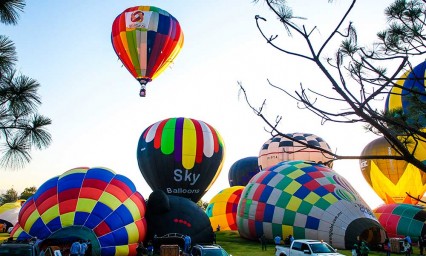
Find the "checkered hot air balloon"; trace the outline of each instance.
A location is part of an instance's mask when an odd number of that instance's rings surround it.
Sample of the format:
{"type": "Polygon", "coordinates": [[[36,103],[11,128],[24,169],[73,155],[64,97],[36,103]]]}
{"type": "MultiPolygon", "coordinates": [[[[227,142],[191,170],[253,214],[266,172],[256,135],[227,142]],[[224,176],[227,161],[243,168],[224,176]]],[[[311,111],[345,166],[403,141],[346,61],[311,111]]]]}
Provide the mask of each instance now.
{"type": "Polygon", "coordinates": [[[69,170],[61,175],[53,178],[42,184],[35,194],[27,200],[20,211],[18,223],[22,230],[31,236],[44,240],[58,240],[66,243],[75,240],[90,240],[93,255],[135,255],[138,242],[144,240],[147,228],[146,221],[144,216],[146,208],[145,201],[141,194],[137,191],[131,180],[110,170],[103,168],[86,168],[82,167],[69,170]]]}
{"type": "MultiPolygon", "coordinates": [[[[312,161],[324,164],[331,168],[333,163],[333,157],[314,148],[310,148],[307,146],[280,135],[276,135],[264,143],[260,151],[258,160],[260,168],[266,168],[274,165],[282,161],[297,160],[312,161]]],[[[322,138],[310,133],[290,133],[285,135],[303,143],[330,151],[331,150],[327,142],[322,139],[322,138]]]]}
{"type": "Polygon", "coordinates": [[[371,244],[378,244],[383,242],[386,237],[385,232],[368,206],[350,184],[342,177],[326,166],[312,162],[298,161],[285,161],[263,170],[253,177],[242,193],[237,213],[237,225],[240,235],[248,239],[257,240],[263,233],[267,238],[272,240],[275,236],[286,237],[290,234],[299,239],[309,239],[324,240],[336,248],[345,249],[351,249],[359,236],[371,244]]]}

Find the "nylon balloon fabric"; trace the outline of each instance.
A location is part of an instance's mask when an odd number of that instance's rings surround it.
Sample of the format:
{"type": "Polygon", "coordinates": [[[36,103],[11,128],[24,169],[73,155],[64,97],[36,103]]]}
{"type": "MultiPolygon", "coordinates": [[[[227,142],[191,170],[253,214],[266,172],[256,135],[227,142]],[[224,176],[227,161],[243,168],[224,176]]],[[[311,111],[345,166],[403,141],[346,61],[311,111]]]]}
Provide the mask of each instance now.
{"type": "Polygon", "coordinates": [[[331,168],[333,164],[333,158],[332,156],[322,152],[318,149],[312,148],[302,144],[303,143],[330,151],[331,151],[330,147],[327,142],[320,137],[316,135],[308,133],[290,133],[285,135],[289,137],[279,135],[274,136],[264,143],[259,153],[259,158],[258,163],[261,168],[266,168],[274,165],[282,161],[297,160],[312,161],[324,164],[331,168]],[[296,139],[301,142],[294,141],[288,138],[296,139]]]}
{"type": "Polygon", "coordinates": [[[229,170],[228,175],[228,179],[230,186],[230,187],[235,186],[243,186],[247,185],[247,184],[252,177],[260,171],[258,164],[258,157],[248,157],[240,159],[233,163],[229,170]]]}
{"type": "Polygon", "coordinates": [[[207,191],[217,178],[221,171],[223,166],[225,152],[225,148],[223,140],[218,131],[210,125],[203,121],[189,118],[178,117],[180,118],[170,118],[157,122],[153,124],[143,131],[139,139],[137,150],[137,159],[139,168],[144,178],[153,191],[157,190],[161,190],[168,194],[188,198],[197,203],[207,191]]]}
{"type": "Polygon", "coordinates": [[[69,170],[61,175],[50,179],[41,185],[37,191],[23,206],[19,214],[19,226],[31,236],[44,240],[53,239],[69,242],[73,240],[90,240],[92,247],[92,254],[97,255],[135,255],[137,244],[145,238],[147,227],[145,216],[146,207],[144,198],[136,189],[131,180],[106,168],[89,168],[83,167],[69,170]]]}
{"type": "Polygon", "coordinates": [[[426,128],[426,118],[423,113],[417,111],[417,106],[412,103],[411,96],[415,95],[411,91],[415,91],[419,92],[418,96],[420,97],[417,99],[424,103],[426,102],[425,88],[426,62],[422,62],[416,66],[411,70],[407,70],[396,82],[396,86],[393,86],[387,97],[385,104],[385,111],[388,111],[398,109],[402,109],[404,114],[408,115],[408,124],[415,126],[419,128],[426,128]],[[414,113],[418,113],[421,115],[419,117],[414,113]]]}
{"type": "MultiPolygon", "coordinates": [[[[418,168],[411,164],[403,160],[387,159],[363,159],[359,160],[361,171],[365,179],[380,198],[387,204],[399,203],[412,204],[417,204],[419,201],[412,197],[422,197],[426,190],[426,174],[418,168]],[[411,198],[407,193],[411,195],[411,198]]],[[[378,155],[399,156],[399,154],[395,151],[384,137],[380,137],[367,144],[361,153],[361,156],[378,155]]]]}
{"type": "Polygon", "coordinates": [[[245,186],[234,186],[222,190],[211,199],[206,209],[206,213],[210,220],[212,228],[215,229],[219,226],[221,230],[237,230],[236,216],[238,204],[240,200],[241,194],[245,186]]]}
{"type": "Polygon", "coordinates": [[[115,18],[112,27],[111,39],[112,45],[117,55],[133,77],[143,84],[147,83],[159,76],[174,60],[182,48],[184,40],[183,32],[177,19],[163,9],[153,6],[135,6],[126,9],[115,18]]]}
{"type": "Polygon", "coordinates": [[[379,221],[386,231],[389,237],[402,237],[409,236],[413,238],[417,238],[426,235],[426,209],[421,206],[417,206],[409,204],[398,204],[390,204],[382,205],[373,210],[374,213],[379,221]]]}
{"type": "Polygon", "coordinates": [[[386,236],[385,232],[371,210],[351,185],[342,177],[326,166],[312,162],[300,161],[285,161],[263,170],[253,177],[242,193],[237,212],[237,225],[240,235],[248,239],[256,240],[263,234],[271,241],[275,236],[286,237],[291,234],[296,239],[313,239],[325,241],[339,249],[351,249],[359,237],[371,244],[378,244],[383,242],[386,236]]]}

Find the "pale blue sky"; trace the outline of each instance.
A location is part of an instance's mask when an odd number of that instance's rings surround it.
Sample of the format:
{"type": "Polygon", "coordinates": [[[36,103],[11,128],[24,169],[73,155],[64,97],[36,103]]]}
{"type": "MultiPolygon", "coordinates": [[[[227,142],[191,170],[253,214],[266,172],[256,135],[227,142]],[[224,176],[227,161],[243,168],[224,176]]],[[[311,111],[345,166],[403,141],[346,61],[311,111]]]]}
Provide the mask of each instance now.
{"type": "MultiPolygon", "coordinates": [[[[193,0],[171,1],[127,1],[97,0],[83,1],[29,0],[17,26],[0,26],[0,34],[6,35],[15,42],[19,60],[17,67],[20,72],[39,81],[42,85],[40,91],[43,103],[39,111],[54,120],[49,129],[53,137],[53,144],[46,150],[33,152],[33,161],[22,170],[1,170],[0,181],[0,193],[13,186],[19,193],[27,186],[39,186],[48,179],[75,167],[84,166],[92,167],[101,166],[109,168],[132,179],[143,196],[147,198],[151,191],[139,171],[136,158],[137,142],[142,131],[151,124],[169,117],[189,117],[205,121],[217,129],[224,139],[226,147],[225,163],[219,178],[202,200],[208,201],[220,190],[230,186],[227,179],[229,167],[236,161],[247,156],[257,156],[262,145],[270,136],[264,130],[264,124],[249,108],[239,93],[238,81],[243,81],[254,104],[259,106],[265,97],[269,98],[266,112],[272,118],[279,114],[285,117],[280,127],[283,132],[303,132],[316,134],[326,140],[332,149],[340,154],[359,155],[366,144],[375,138],[358,126],[329,124],[321,125],[320,120],[307,111],[299,110],[291,99],[268,87],[266,79],[293,91],[297,89],[300,82],[315,88],[327,88],[328,82],[311,63],[281,53],[267,45],[260,35],[256,27],[254,16],[258,14],[268,19],[269,33],[280,34],[281,42],[299,51],[305,51],[304,45],[295,38],[287,38],[283,29],[262,2],[254,4],[249,0],[193,0]],[[110,41],[111,25],[116,16],[125,9],[137,5],[153,5],[168,11],[179,20],[184,33],[185,42],[182,50],[171,67],[148,85],[148,94],[146,98],[139,98],[139,85],[118,60],[110,41]]],[[[319,25],[315,37],[318,42],[327,38],[331,25],[338,21],[349,1],[338,0],[331,4],[323,1],[287,1],[291,4],[296,3],[294,15],[313,18],[303,22],[309,27],[319,25]]],[[[351,17],[358,29],[360,39],[368,43],[373,41],[375,34],[385,23],[383,11],[391,1],[364,1],[359,1],[351,17]]],[[[334,169],[352,184],[371,207],[378,206],[382,202],[369,187],[360,172],[358,161],[341,160],[335,162],[334,169]]]]}

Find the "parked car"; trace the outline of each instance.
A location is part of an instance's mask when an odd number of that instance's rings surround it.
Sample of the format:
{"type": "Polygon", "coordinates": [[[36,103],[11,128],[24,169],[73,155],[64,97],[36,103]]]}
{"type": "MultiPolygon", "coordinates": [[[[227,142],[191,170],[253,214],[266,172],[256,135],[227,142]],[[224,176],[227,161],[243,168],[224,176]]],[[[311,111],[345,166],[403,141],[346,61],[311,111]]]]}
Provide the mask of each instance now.
{"type": "Polygon", "coordinates": [[[230,256],[220,245],[214,244],[197,244],[191,247],[191,256],[230,256]]]}
{"type": "Polygon", "coordinates": [[[277,245],[276,248],[275,256],[303,256],[307,254],[314,256],[345,256],[342,254],[338,253],[336,249],[335,249],[325,242],[316,240],[302,239],[297,239],[292,242],[290,246],[277,245]]]}
{"type": "Polygon", "coordinates": [[[24,256],[35,256],[39,255],[39,250],[37,246],[34,241],[21,241],[9,240],[9,239],[4,241],[4,242],[0,244],[0,256],[11,256],[15,255],[24,256]]]}

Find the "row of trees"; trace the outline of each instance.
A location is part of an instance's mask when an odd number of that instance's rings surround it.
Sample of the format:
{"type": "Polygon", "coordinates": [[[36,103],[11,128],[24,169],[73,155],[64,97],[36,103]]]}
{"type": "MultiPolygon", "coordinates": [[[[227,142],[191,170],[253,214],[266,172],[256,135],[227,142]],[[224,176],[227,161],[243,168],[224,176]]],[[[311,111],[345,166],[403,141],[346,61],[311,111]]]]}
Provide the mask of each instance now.
{"type": "Polygon", "coordinates": [[[0,206],[6,203],[16,202],[19,199],[27,199],[33,195],[34,195],[37,190],[38,189],[34,186],[25,188],[22,193],[18,195],[17,191],[13,188],[8,189],[6,192],[0,195],[0,206]]]}
{"type": "MultiPolygon", "coordinates": [[[[306,88],[301,84],[300,89],[292,93],[286,90],[284,86],[279,86],[268,80],[269,85],[281,92],[283,96],[293,99],[298,106],[309,110],[320,118],[322,123],[329,122],[355,124],[361,124],[369,131],[385,137],[393,148],[401,155],[397,156],[379,155],[361,157],[357,155],[351,156],[341,155],[305,144],[308,148],[316,148],[334,157],[330,161],[342,159],[403,159],[426,172],[426,161],[421,161],[426,157],[418,155],[419,143],[426,143],[426,134],[421,120],[426,116],[425,90],[409,90],[413,107],[408,114],[401,109],[396,109],[385,112],[377,109],[374,103],[386,98],[392,87],[402,87],[395,82],[400,78],[402,71],[414,68],[412,62],[425,54],[425,29],[426,13],[425,0],[396,0],[384,10],[389,24],[384,30],[377,33],[377,40],[368,47],[361,46],[358,42],[357,31],[353,23],[347,20],[357,1],[353,0],[349,1],[348,8],[342,12],[342,16],[325,40],[318,45],[313,38],[317,32],[318,27],[308,28],[302,23],[305,19],[294,15],[292,10],[285,0],[263,0],[284,27],[284,35],[288,36],[290,40],[302,39],[305,44],[305,51],[301,44],[296,52],[288,49],[280,44],[277,39],[279,35],[270,35],[265,32],[266,19],[260,16],[255,17],[257,26],[262,36],[268,44],[282,53],[298,57],[309,62],[313,62],[324,75],[324,79],[319,88],[306,88]],[[331,47],[336,40],[341,43],[335,51],[333,57],[323,56],[326,49],[331,47]],[[334,95],[326,95],[320,92],[331,86],[334,95]],[[339,108],[335,106],[344,106],[339,108]]],[[[264,112],[265,99],[260,107],[253,106],[241,82],[240,87],[250,108],[266,123],[267,129],[273,136],[277,134],[288,137],[278,129],[282,116],[277,116],[274,120],[267,118],[264,112]]],[[[419,77],[418,79],[422,85],[425,77],[419,77]]]]}
{"type": "MultiPolygon", "coordinates": [[[[31,160],[30,153],[32,149],[43,149],[49,146],[51,142],[51,135],[45,128],[51,124],[51,119],[38,113],[38,108],[41,103],[41,99],[37,91],[40,85],[36,80],[21,74],[16,71],[15,66],[18,58],[14,44],[6,35],[0,35],[0,155],[0,165],[5,168],[21,168],[31,160]]],[[[16,25],[18,21],[20,12],[23,12],[25,5],[25,0],[2,0],[0,3],[0,22],[6,25],[16,25]]]]}

